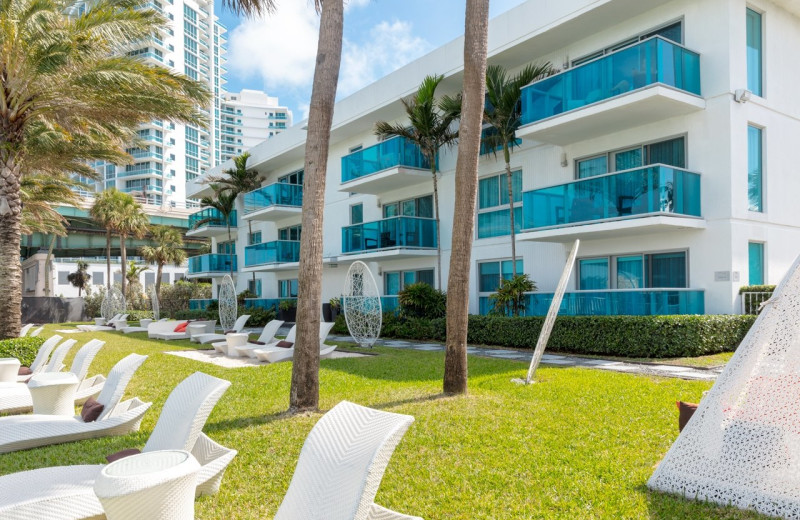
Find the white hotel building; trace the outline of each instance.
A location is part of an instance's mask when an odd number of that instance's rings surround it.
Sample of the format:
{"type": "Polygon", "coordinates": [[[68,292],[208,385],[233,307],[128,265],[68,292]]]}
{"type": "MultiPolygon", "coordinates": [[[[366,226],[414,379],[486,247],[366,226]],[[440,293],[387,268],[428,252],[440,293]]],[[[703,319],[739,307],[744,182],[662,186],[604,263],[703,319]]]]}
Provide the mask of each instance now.
{"type": "MultiPolygon", "coordinates": [[[[514,71],[531,62],[549,60],[561,73],[527,86],[523,91],[521,140],[511,157],[516,183],[518,263],[539,286],[529,305],[529,314],[544,314],[574,239],[581,238],[581,248],[562,311],[569,314],[652,314],[737,313],[740,308],[738,292],[741,285],[777,282],[800,250],[800,176],[795,174],[794,149],[800,140],[800,69],[794,65],[800,52],[800,3],[790,0],[567,0],[544,2],[531,0],[490,21],[489,61],[514,71]]],[[[440,155],[442,273],[436,272],[436,248],[431,206],[432,180],[418,151],[398,138],[379,143],[373,131],[376,120],[405,121],[400,99],[413,93],[425,74],[444,74],[439,94],[454,93],[461,87],[463,38],[458,38],[337,103],[332,130],[325,204],[323,300],[340,294],[346,271],[354,259],[367,262],[389,304],[405,283],[447,281],[454,200],[455,149],[440,155]]],[[[295,297],[297,288],[303,157],[306,133],[301,123],[253,148],[250,165],[269,176],[263,188],[239,198],[234,247],[227,249],[225,228],[208,225],[194,232],[213,237],[213,254],[190,259],[189,277],[222,277],[236,261],[238,291],[249,287],[261,297],[250,305],[272,305],[277,298],[295,297]]],[[[486,312],[487,297],[511,268],[502,160],[485,153],[480,160],[480,180],[471,278],[471,313],[486,312]]],[[[190,181],[187,195],[196,197],[207,192],[207,186],[190,181]]]]}
{"type": "Polygon", "coordinates": [[[292,126],[292,112],[286,106],[280,106],[278,97],[271,97],[260,91],[244,89],[238,93],[223,92],[220,107],[221,116],[220,151],[220,162],[227,161],[287,129],[292,126]]]}

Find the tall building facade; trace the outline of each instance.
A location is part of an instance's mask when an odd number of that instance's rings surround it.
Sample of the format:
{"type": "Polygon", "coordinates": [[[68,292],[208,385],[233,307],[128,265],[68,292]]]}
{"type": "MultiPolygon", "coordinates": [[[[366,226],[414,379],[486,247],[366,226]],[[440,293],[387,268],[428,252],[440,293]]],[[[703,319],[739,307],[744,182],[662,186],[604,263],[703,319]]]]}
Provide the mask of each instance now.
{"type": "MultiPolygon", "coordinates": [[[[513,192],[509,201],[503,161],[488,150],[480,156],[478,199],[470,281],[470,312],[487,313],[491,295],[512,270],[509,223],[512,199],[517,229],[517,268],[535,280],[538,289],[527,296],[527,314],[545,314],[575,238],[582,242],[562,308],[563,314],[711,314],[740,312],[740,287],[778,282],[800,251],[800,177],[794,174],[794,147],[800,132],[800,100],[795,92],[800,70],[786,65],[800,52],[800,6],[791,0],[569,0],[546,3],[530,0],[490,21],[489,62],[506,66],[512,75],[529,63],[549,61],[559,72],[523,88],[519,143],[511,157],[513,192]]],[[[457,93],[462,84],[462,36],[336,103],[328,160],[323,229],[323,298],[339,296],[349,264],[358,259],[368,263],[389,308],[402,288],[412,282],[447,285],[455,195],[455,150],[444,151],[439,157],[442,272],[437,271],[436,221],[432,217],[432,179],[425,160],[413,145],[398,138],[381,141],[372,133],[376,120],[408,123],[400,100],[430,74],[444,74],[440,95],[457,93]]],[[[222,233],[213,234],[212,254],[190,259],[189,276],[222,276],[234,261],[239,291],[249,288],[260,296],[247,304],[268,306],[297,294],[305,133],[302,123],[252,149],[251,166],[269,175],[262,189],[240,196],[234,244],[222,233]]],[[[192,197],[207,192],[207,186],[192,182],[188,189],[192,197]]]]}
{"type": "Polygon", "coordinates": [[[223,92],[220,107],[221,116],[220,121],[221,130],[220,135],[220,146],[216,164],[229,160],[292,126],[292,112],[286,106],[280,106],[278,97],[271,97],[260,91],[244,89],[238,93],[223,92]]]}
{"type": "Polygon", "coordinates": [[[152,64],[162,66],[207,84],[213,95],[213,101],[206,107],[201,107],[210,122],[208,127],[154,120],[140,127],[138,134],[141,145],[127,149],[134,159],[134,164],[121,166],[100,162],[93,164],[102,179],[94,185],[96,191],[114,188],[133,195],[143,202],[153,205],[171,207],[195,207],[197,203],[186,199],[186,183],[204,174],[218,161],[221,144],[221,96],[225,82],[226,30],[214,14],[213,0],[152,0],[146,6],[162,13],[168,20],[168,25],[145,44],[129,53],[142,58],[152,64]]]}

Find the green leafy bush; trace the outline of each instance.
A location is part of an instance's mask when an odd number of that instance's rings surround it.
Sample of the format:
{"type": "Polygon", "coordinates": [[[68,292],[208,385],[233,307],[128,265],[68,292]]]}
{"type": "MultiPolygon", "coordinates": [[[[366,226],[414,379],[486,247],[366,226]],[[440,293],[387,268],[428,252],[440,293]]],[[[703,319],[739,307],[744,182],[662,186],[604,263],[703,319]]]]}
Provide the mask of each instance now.
{"type": "Polygon", "coordinates": [[[746,286],[742,286],[739,290],[739,294],[746,292],[774,292],[776,285],[748,285],[746,286]]]}
{"type": "Polygon", "coordinates": [[[274,308],[264,309],[266,308],[248,308],[240,307],[239,311],[239,315],[247,314],[251,315],[246,325],[248,327],[262,327],[272,320],[276,318],[276,312],[274,308]]]}
{"type": "Polygon", "coordinates": [[[129,314],[127,321],[129,322],[138,321],[142,319],[152,319],[153,315],[152,311],[148,310],[131,310],[129,309],[125,312],[129,314]]]}
{"type": "Polygon", "coordinates": [[[90,319],[100,316],[101,305],[106,293],[106,286],[100,286],[95,294],[87,292],[86,296],[84,296],[85,308],[85,316],[90,319]]]}
{"type": "Polygon", "coordinates": [[[423,318],[437,318],[444,317],[446,313],[446,294],[423,282],[417,282],[409,285],[399,292],[398,299],[401,314],[412,317],[423,318]]]}
{"type": "MultiPolygon", "coordinates": [[[[549,351],[568,353],[650,358],[691,357],[735,350],[755,320],[755,315],[676,315],[672,316],[562,316],[557,318],[547,347],[549,351]]],[[[533,349],[545,317],[508,317],[471,315],[469,319],[468,340],[470,344],[478,344],[533,349]]],[[[442,318],[432,319],[414,318],[386,313],[383,318],[382,337],[404,339],[446,341],[446,320],[442,318]]],[[[347,334],[347,327],[340,315],[333,330],[336,334],[347,334]]]]}
{"type": "Polygon", "coordinates": [[[46,339],[42,337],[23,337],[21,338],[13,338],[4,340],[0,340],[0,358],[6,357],[10,357],[19,359],[22,366],[30,366],[34,360],[39,349],[46,339]]]}
{"type": "Polygon", "coordinates": [[[211,299],[211,284],[185,281],[181,280],[171,285],[162,285],[160,299],[160,308],[162,313],[166,316],[178,318],[177,311],[189,311],[189,299],[211,299]]]}

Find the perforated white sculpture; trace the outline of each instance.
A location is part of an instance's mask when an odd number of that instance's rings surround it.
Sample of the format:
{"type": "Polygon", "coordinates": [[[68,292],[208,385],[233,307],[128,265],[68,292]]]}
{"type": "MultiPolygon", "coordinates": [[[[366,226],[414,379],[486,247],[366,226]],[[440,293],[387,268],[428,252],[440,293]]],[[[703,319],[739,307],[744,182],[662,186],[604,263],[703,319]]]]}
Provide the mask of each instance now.
{"type": "Polygon", "coordinates": [[[713,386],[701,401],[697,410],[648,482],[650,488],[694,498],[756,510],[762,513],[787,518],[800,518],[800,257],[798,257],[713,386]]]}
{"type": "Polygon", "coordinates": [[[225,275],[221,283],[219,292],[218,301],[220,324],[224,331],[233,329],[238,314],[237,297],[234,284],[230,275],[225,275]]]}
{"type": "Polygon", "coordinates": [[[151,285],[151,293],[150,297],[151,303],[151,308],[153,315],[153,320],[157,322],[160,318],[160,308],[158,296],[155,285],[151,285]]]}
{"type": "Polygon", "coordinates": [[[126,309],[126,302],[123,294],[118,288],[112,287],[106,294],[101,304],[101,316],[107,320],[109,320],[118,314],[124,313],[126,309]]]}
{"type": "Polygon", "coordinates": [[[361,347],[372,347],[379,336],[382,324],[382,305],[375,281],[367,265],[360,261],[356,261],[349,268],[345,281],[342,302],[343,311],[348,329],[350,334],[361,347]]]}

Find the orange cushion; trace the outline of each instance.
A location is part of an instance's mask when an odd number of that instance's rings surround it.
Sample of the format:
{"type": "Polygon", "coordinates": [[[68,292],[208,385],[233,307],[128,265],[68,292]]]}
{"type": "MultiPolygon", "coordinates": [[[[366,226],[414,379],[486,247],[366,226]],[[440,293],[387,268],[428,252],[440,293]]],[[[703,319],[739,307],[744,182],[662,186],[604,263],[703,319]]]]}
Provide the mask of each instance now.
{"type": "Polygon", "coordinates": [[[174,332],[186,332],[187,326],[188,326],[188,322],[183,322],[176,326],[176,327],[174,330],[174,332]]]}

